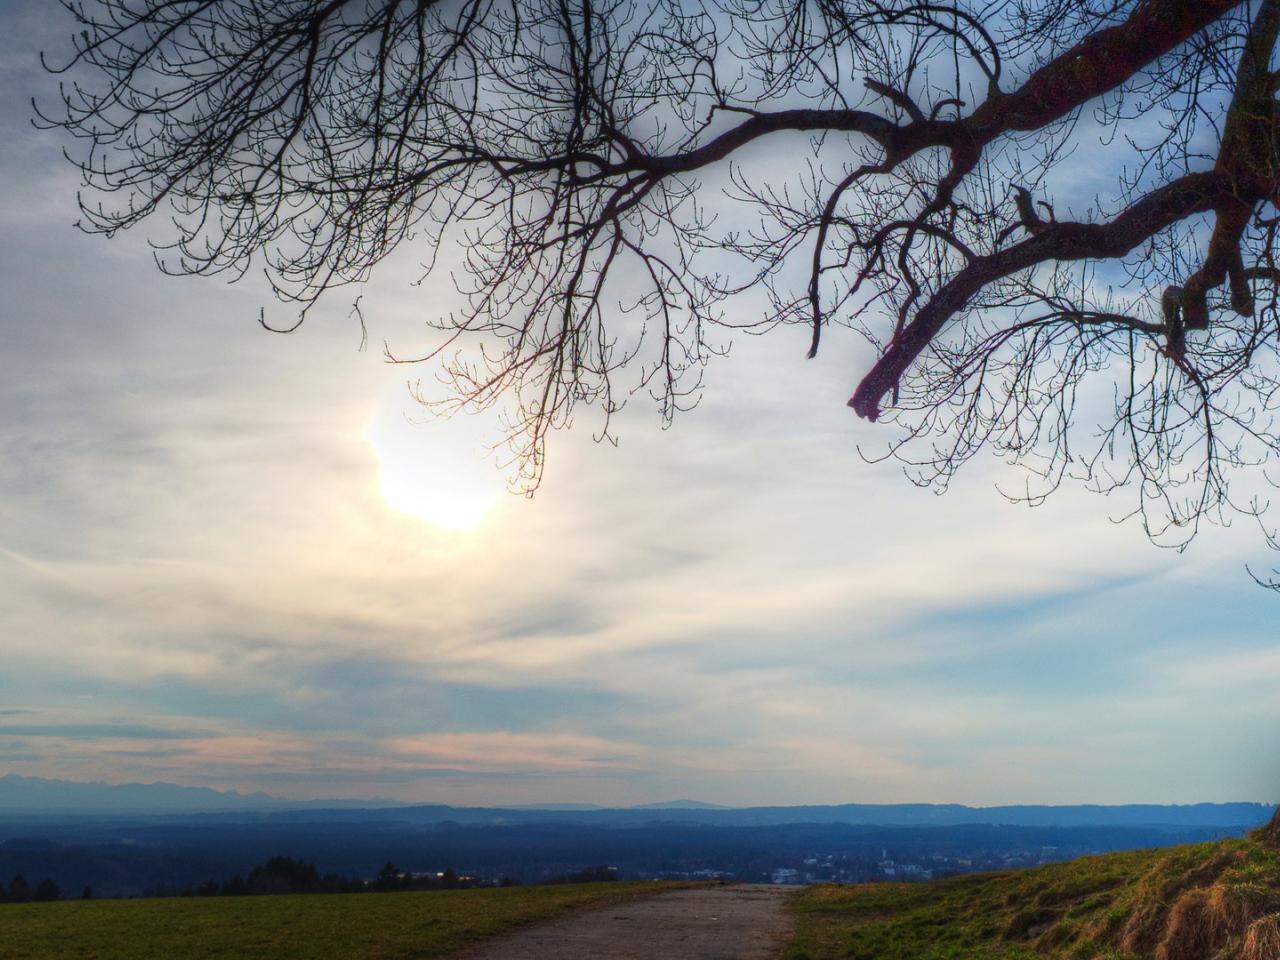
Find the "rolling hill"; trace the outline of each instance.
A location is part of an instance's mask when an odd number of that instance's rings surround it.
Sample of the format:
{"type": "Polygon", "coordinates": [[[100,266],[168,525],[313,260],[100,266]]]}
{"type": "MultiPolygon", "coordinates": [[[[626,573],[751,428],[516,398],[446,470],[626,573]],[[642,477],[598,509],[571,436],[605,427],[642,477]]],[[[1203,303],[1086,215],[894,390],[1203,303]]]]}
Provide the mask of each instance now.
{"type": "Polygon", "coordinates": [[[1280,816],[1271,825],[1243,839],[1188,846],[1110,854],[1018,871],[970,875],[924,884],[825,885],[808,888],[796,902],[797,933],[785,960],[1033,960],[1278,960],[1280,956],[1280,816]]]}

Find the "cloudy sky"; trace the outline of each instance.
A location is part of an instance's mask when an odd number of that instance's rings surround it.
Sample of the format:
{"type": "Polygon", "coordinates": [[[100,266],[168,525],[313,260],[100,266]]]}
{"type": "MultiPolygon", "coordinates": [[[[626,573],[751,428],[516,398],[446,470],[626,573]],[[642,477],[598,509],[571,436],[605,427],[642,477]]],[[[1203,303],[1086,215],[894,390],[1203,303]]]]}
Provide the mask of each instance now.
{"type": "Polygon", "coordinates": [[[978,460],[945,497],[914,488],[893,465],[866,465],[856,451],[883,446],[886,429],[858,421],[843,404],[866,356],[832,338],[819,361],[804,361],[804,338],[788,333],[743,342],[709,371],[705,404],[666,431],[641,403],[622,418],[618,448],[593,443],[591,416],[554,440],[544,486],[532,501],[503,494],[503,475],[480,455],[493,426],[478,420],[420,424],[402,368],[382,363],[380,342],[408,352],[424,342],[423,320],[449,307],[445,292],[410,285],[421,252],[405,251],[363,293],[372,347],[363,353],[348,294],[331,297],[294,336],[269,335],[255,324],[263,287],[159,276],[142,235],[103,240],[74,231],[76,179],[59,158],[59,140],[29,127],[27,98],[48,88],[34,54],[62,32],[48,0],[1,0],[0,290],[0,773],[118,781],[163,780],[304,797],[388,797],[421,801],[635,803],[683,797],[733,804],[861,801],[1100,802],[1280,799],[1278,598],[1252,585],[1244,569],[1274,563],[1248,525],[1206,534],[1184,555],[1152,548],[1135,525],[1110,522],[1121,506],[1071,489],[1034,511],[1009,505],[996,488],[1017,479],[996,460],[978,460]]]}

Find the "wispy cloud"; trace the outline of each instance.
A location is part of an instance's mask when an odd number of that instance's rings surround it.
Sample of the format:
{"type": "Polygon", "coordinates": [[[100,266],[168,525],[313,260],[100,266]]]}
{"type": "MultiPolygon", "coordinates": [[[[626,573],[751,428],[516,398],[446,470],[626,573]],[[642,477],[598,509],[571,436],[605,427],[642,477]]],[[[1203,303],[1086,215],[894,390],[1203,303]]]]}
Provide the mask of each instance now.
{"type": "MultiPolygon", "coordinates": [[[[835,334],[821,359],[806,363],[799,338],[746,339],[708,372],[707,403],[664,432],[638,398],[619,420],[620,449],[591,443],[589,414],[572,433],[554,438],[545,486],[532,501],[505,497],[475,531],[440,532],[383,504],[369,423],[409,409],[404,370],[364,353],[341,296],[321,305],[296,337],[269,337],[253,321],[269,294],[250,277],[240,286],[159,278],[140,236],[108,242],[71,231],[73,189],[52,140],[28,133],[22,104],[39,79],[22,30],[0,37],[0,72],[14,94],[0,108],[6,344],[0,370],[0,763],[16,771],[108,780],[164,779],[322,795],[393,793],[406,799],[646,801],[691,794],[726,802],[868,799],[1188,799],[1274,796],[1280,771],[1258,772],[1268,692],[1278,672],[1269,600],[1243,582],[1243,563],[1255,546],[1245,530],[1212,534],[1185,557],[1151,550],[1134,526],[1108,523],[1108,502],[1068,489],[1036,511],[1008,506],[994,488],[1019,479],[996,460],[975,462],[944,498],[913,488],[893,465],[864,463],[858,448],[880,449],[887,429],[856,422],[843,405],[865,346],[835,334]],[[1212,719],[1199,739],[1191,716],[1212,719]]],[[[410,287],[417,258],[407,250],[363,293],[374,340],[421,343],[421,316],[450,308],[447,287],[410,287]]],[[[48,22],[43,2],[24,0],[16,12],[26,31],[48,22]]]]}

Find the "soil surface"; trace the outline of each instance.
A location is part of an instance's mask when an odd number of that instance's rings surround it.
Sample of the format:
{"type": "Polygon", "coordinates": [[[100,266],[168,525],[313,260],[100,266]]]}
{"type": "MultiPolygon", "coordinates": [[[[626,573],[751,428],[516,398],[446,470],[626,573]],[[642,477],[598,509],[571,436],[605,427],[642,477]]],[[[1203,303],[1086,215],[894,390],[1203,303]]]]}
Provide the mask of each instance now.
{"type": "Polygon", "coordinates": [[[775,960],[791,933],[791,919],[785,903],[797,888],[760,885],[736,885],[672,891],[607,907],[581,910],[507,934],[457,955],[456,960],[674,960],[775,960]]]}

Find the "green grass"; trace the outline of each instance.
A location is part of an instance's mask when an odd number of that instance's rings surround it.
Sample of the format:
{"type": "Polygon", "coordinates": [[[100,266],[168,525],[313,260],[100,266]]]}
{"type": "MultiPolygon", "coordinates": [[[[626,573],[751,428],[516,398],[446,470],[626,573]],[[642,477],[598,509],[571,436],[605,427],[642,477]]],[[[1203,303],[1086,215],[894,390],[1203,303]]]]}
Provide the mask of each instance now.
{"type": "Polygon", "coordinates": [[[809,888],[793,903],[797,932],[785,955],[786,960],[970,960],[1125,960],[1157,957],[1161,960],[1280,960],[1274,938],[1280,930],[1280,850],[1252,839],[1098,856],[1025,870],[964,876],[922,884],[821,885],[809,888]]]}
{"type": "Polygon", "coordinates": [[[670,888],[672,884],[640,883],[566,885],[412,893],[136,900],[73,901],[22,905],[0,905],[0,957],[4,960],[178,960],[214,958],[265,960],[403,960],[438,957],[512,926],[544,918],[572,908],[609,903],[670,888]]]}

